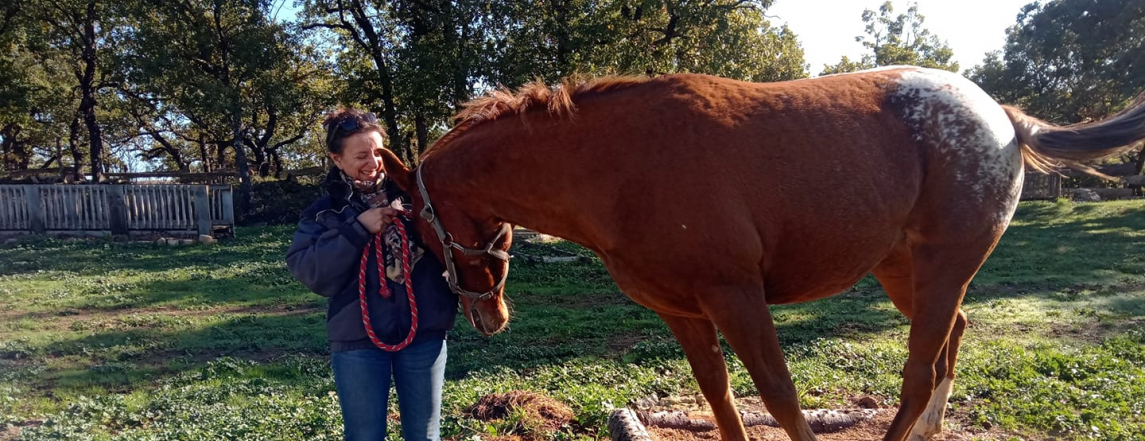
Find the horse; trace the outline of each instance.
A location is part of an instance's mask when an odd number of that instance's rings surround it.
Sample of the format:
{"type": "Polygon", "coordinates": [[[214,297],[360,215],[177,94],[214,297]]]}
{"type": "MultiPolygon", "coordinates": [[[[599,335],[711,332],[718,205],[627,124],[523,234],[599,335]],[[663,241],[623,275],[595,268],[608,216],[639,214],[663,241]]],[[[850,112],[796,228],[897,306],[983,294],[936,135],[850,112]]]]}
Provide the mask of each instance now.
{"type": "Polygon", "coordinates": [[[392,181],[411,195],[420,237],[446,266],[450,283],[461,295],[465,318],[485,336],[501,331],[510,317],[504,298],[513,226],[519,225],[578,243],[596,254],[625,295],[660,315],[680,344],[725,440],[746,441],[747,435],[735,407],[718,332],[741,359],[766,406],[792,440],[816,440],[802,413],[768,306],[819,299],[842,292],[872,272],[899,311],[909,319],[908,356],[902,374],[900,406],[884,440],[924,440],[939,432],[967,317],[960,307],[968,285],[1004,233],[1018,204],[1026,167],[1037,169],[1104,158],[1145,137],[1145,102],[1102,121],[1060,128],[1000,104],[966,78],[946,71],[901,66],[776,83],[750,83],[706,75],[680,74],[651,77],[603,77],[549,87],[534,82],[513,93],[501,88],[468,103],[458,115],[456,125],[422,154],[419,165],[410,169],[388,152],[382,162],[392,181]]]}

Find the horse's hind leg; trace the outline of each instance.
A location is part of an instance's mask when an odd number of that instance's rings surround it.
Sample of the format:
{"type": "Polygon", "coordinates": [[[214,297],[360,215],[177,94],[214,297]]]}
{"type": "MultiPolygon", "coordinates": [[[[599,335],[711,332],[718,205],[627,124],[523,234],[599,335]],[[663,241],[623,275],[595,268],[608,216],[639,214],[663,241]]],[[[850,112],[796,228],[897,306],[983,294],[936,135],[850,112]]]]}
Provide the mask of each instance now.
{"type": "Polygon", "coordinates": [[[763,288],[762,284],[753,287],[728,288],[712,295],[702,297],[702,307],[724,336],[748,371],[768,410],[793,441],[814,441],[816,438],[799,407],[798,396],[785,361],[770,312],[763,298],[763,288]]]}
{"type": "MultiPolygon", "coordinates": [[[[955,364],[962,336],[967,322],[965,313],[959,310],[956,321],[935,365],[935,378],[941,380],[935,389],[925,411],[913,427],[908,438],[911,441],[924,441],[941,432],[945,409],[952,387],[955,376],[955,364]]],[[[895,246],[881,262],[872,271],[896,307],[910,319],[912,315],[914,289],[913,284],[913,267],[910,249],[904,241],[895,246]]]]}
{"type": "MultiPolygon", "coordinates": [[[[888,441],[903,441],[910,435],[912,439],[925,439],[926,433],[936,430],[932,425],[936,418],[924,421],[918,431],[912,431],[920,417],[931,407],[936,407],[935,414],[940,413],[938,406],[944,407],[950,389],[953,357],[951,353],[957,351],[966,318],[959,309],[968,284],[996,243],[1002,231],[992,230],[975,236],[963,234],[956,243],[944,244],[937,240],[910,245],[912,284],[913,291],[910,296],[909,316],[912,322],[909,338],[909,356],[904,368],[900,408],[885,438],[888,441]],[[943,367],[935,369],[941,358],[943,367]],[[934,394],[942,395],[932,400],[934,394]]],[[[897,291],[891,299],[905,295],[897,291]]]]}
{"type": "Polygon", "coordinates": [[[931,399],[924,412],[911,430],[908,441],[926,441],[941,432],[945,409],[951,393],[955,376],[954,371],[955,364],[961,340],[967,321],[965,313],[959,310],[954,327],[935,367],[935,378],[942,379],[933,392],[931,399]]]}
{"type": "Polygon", "coordinates": [[[747,435],[734,403],[734,398],[730,385],[728,372],[719,343],[715,326],[708,319],[687,318],[660,314],[683,348],[698,384],[706,399],[711,404],[723,441],[747,441],[747,435]]]}

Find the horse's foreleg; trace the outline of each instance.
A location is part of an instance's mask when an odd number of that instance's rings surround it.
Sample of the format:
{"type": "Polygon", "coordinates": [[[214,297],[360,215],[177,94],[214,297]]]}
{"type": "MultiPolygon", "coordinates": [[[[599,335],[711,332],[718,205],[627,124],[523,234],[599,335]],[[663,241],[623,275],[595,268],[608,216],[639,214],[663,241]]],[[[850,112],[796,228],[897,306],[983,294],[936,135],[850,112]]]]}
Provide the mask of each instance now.
{"type": "Polygon", "coordinates": [[[722,350],[720,348],[715,327],[709,320],[679,317],[660,314],[661,318],[665,321],[683,348],[698,384],[711,407],[721,433],[722,439],[726,441],[747,441],[747,436],[739,414],[736,409],[729,381],[729,377],[722,350]]]}
{"type": "Polygon", "coordinates": [[[763,301],[763,286],[741,289],[729,289],[703,298],[703,307],[748,370],[761,397],[768,410],[793,441],[813,441],[817,439],[800,409],[797,393],[782,352],[772,318],[767,306],[763,301]]]}

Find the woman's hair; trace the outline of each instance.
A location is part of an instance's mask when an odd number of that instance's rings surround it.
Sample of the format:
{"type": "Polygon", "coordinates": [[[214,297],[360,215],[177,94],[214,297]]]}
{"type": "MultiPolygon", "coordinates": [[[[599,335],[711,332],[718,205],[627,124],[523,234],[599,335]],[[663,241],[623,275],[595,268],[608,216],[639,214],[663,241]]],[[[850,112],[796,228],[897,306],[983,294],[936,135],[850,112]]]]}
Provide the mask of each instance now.
{"type": "Polygon", "coordinates": [[[323,123],[326,133],[326,146],[329,152],[336,154],[341,154],[343,147],[343,140],[352,135],[372,131],[379,133],[383,139],[387,140],[387,135],[374,114],[355,109],[349,109],[343,108],[327,115],[323,123]]]}

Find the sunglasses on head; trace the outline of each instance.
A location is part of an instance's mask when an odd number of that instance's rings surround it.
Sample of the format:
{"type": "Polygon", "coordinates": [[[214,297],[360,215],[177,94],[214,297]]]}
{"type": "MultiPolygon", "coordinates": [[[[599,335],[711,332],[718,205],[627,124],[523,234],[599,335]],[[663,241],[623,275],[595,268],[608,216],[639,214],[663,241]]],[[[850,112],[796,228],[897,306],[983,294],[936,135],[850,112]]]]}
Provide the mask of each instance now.
{"type": "Polygon", "coordinates": [[[333,122],[329,126],[327,131],[326,144],[331,147],[333,140],[337,139],[338,135],[342,133],[349,133],[354,131],[365,124],[376,124],[378,121],[375,114],[371,113],[367,113],[360,115],[349,115],[333,122]]]}

